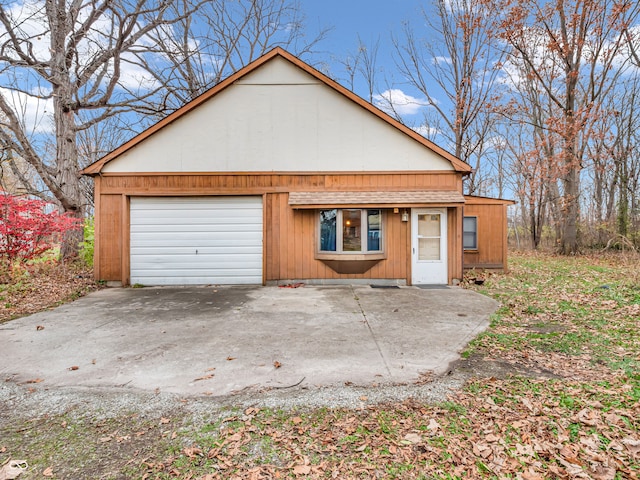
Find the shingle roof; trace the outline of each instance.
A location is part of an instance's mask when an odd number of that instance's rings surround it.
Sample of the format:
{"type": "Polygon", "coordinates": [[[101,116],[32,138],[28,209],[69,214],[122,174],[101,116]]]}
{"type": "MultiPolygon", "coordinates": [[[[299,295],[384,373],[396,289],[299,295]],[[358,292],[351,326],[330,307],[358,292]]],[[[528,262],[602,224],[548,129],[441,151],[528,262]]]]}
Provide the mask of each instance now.
{"type": "Polygon", "coordinates": [[[393,206],[427,204],[457,204],[465,202],[463,195],[457,191],[449,191],[429,190],[427,191],[368,191],[294,192],[289,193],[288,203],[295,208],[311,208],[321,206],[359,205],[378,206],[393,206]]]}

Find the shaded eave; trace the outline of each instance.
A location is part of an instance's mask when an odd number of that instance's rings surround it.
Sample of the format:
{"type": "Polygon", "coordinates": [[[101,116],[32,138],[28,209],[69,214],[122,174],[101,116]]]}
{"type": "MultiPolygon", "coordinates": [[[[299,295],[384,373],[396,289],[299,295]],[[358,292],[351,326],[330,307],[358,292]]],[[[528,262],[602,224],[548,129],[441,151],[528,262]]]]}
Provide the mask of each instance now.
{"type": "Polygon", "coordinates": [[[469,205],[492,204],[511,205],[515,205],[516,201],[509,199],[497,198],[480,196],[472,195],[464,195],[465,204],[469,205]]]}
{"type": "Polygon", "coordinates": [[[85,175],[96,175],[100,173],[105,164],[118,157],[157,132],[207,101],[246,75],[278,56],[282,57],[336,91],[404,133],[451,163],[455,171],[469,175],[472,167],[395,119],[381,110],[280,47],[277,47],[249,64],[155,124],[81,171],[85,175]]]}

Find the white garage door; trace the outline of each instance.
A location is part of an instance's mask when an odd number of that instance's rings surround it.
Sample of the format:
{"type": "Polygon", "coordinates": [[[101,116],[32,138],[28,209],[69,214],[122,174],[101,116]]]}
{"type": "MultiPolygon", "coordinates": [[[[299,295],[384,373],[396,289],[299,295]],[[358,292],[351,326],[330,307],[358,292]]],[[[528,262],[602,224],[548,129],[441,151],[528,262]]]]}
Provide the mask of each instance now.
{"type": "Polygon", "coordinates": [[[131,284],[153,285],[262,284],[262,256],[263,218],[261,197],[134,197],[130,203],[130,252],[131,284]]]}

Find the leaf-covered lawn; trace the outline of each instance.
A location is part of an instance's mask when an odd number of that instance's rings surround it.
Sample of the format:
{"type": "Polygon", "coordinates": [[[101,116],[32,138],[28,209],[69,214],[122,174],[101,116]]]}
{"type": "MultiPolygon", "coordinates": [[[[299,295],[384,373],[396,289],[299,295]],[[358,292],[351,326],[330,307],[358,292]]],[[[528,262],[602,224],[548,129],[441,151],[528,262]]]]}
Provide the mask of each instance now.
{"type": "Polygon", "coordinates": [[[14,450],[37,467],[24,478],[35,478],[48,467],[56,478],[236,479],[308,478],[370,479],[375,478],[422,479],[492,478],[501,479],[627,479],[640,478],[640,339],[638,335],[640,296],[639,258],[618,255],[564,258],[538,254],[512,254],[510,274],[489,276],[483,286],[472,286],[503,303],[489,330],[472,342],[464,356],[480,365],[495,363],[511,366],[516,375],[494,378],[490,369],[479,373],[444,403],[433,405],[410,400],[398,404],[370,405],[356,410],[323,408],[292,411],[251,408],[228,410],[195,417],[176,411],[153,418],[138,418],[135,413],[106,420],[74,415],[20,421],[9,428],[0,426],[0,464],[14,450]]]}
{"type": "Polygon", "coordinates": [[[516,371],[528,373],[507,378],[475,378],[443,405],[424,405],[409,401],[396,405],[372,406],[361,411],[329,410],[298,412],[248,411],[220,423],[205,426],[195,436],[193,431],[182,432],[174,454],[148,467],[148,477],[241,478],[483,478],[514,478],[531,479],[558,478],[628,479],[640,477],[640,339],[637,332],[640,315],[640,275],[637,269],[638,257],[615,256],[559,257],[537,254],[513,254],[510,274],[491,275],[479,290],[500,300],[502,307],[493,319],[491,328],[472,343],[466,354],[513,364],[516,371]]]}
{"type": "Polygon", "coordinates": [[[75,299],[88,293],[97,288],[92,271],[84,266],[77,264],[62,265],[52,260],[43,260],[43,261],[31,264],[27,267],[16,267],[11,275],[6,271],[0,271],[0,323],[21,316],[41,311],[75,299]]]}

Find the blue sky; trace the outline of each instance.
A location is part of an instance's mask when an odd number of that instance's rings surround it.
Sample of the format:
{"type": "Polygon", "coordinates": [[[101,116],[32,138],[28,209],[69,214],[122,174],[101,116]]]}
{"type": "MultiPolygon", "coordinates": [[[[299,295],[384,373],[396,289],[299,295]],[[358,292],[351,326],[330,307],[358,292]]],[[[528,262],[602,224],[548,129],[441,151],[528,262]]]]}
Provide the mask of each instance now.
{"type": "Polygon", "coordinates": [[[392,31],[398,31],[403,21],[409,20],[416,17],[424,2],[416,0],[399,0],[395,1],[383,0],[302,0],[300,4],[303,11],[306,15],[309,27],[330,26],[334,28],[324,45],[335,52],[352,48],[357,44],[358,33],[364,42],[375,41],[379,35],[381,45],[391,46],[390,35],[392,31]]]}
{"type": "MultiPolygon", "coordinates": [[[[321,28],[332,28],[326,38],[318,47],[330,69],[329,74],[341,82],[341,65],[334,59],[346,57],[349,53],[358,50],[358,36],[366,46],[371,46],[378,42],[377,66],[380,72],[377,78],[378,94],[392,87],[397,94],[417,95],[415,91],[399,78],[394,62],[394,47],[392,41],[392,34],[401,38],[403,22],[409,22],[414,25],[418,24],[417,20],[421,17],[423,8],[427,9],[430,5],[428,1],[412,0],[301,0],[300,7],[306,18],[307,27],[311,36],[321,28]]],[[[423,109],[416,108],[414,103],[412,108],[400,109],[404,119],[410,123],[415,119],[419,124],[423,109]]],[[[353,91],[365,98],[366,93],[365,84],[357,81],[353,91]]],[[[313,57],[312,61],[319,60],[313,57]]]]}
{"type": "Polygon", "coordinates": [[[399,0],[394,2],[387,0],[302,0],[300,4],[303,12],[306,16],[307,25],[310,33],[327,27],[332,29],[318,48],[330,55],[338,57],[345,56],[348,52],[356,50],[358,45],[358,36],[366,44],[370,45],[379,40],[379,51],[378,60],[382,67],[392,66],[392,59],[393,47],[391,39],[392,32],[397,36],[401,31],[402,23],[416,18],[426,2],[417,0],[399,0]]]}

